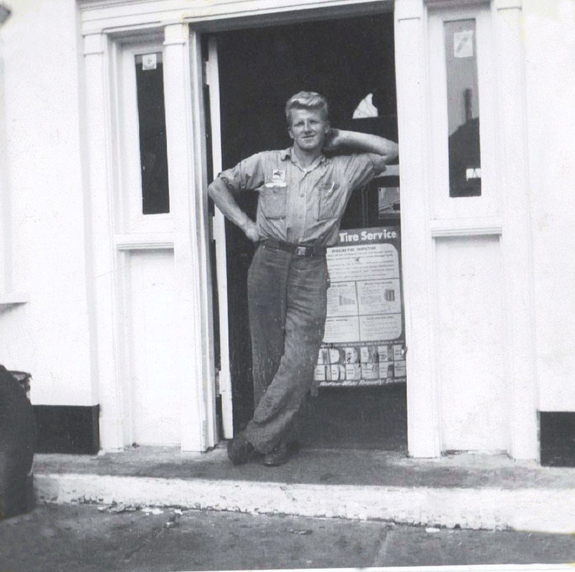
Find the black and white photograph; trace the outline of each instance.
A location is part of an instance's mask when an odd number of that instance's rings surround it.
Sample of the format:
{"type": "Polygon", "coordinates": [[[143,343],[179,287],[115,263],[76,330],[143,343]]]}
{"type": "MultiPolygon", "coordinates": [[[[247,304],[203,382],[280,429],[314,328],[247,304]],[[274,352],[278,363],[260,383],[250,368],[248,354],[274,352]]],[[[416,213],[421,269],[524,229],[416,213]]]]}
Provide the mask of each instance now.
{"type": "Polygon", "coordinates": [[[544,572],[573,570],[575,550],[575,0],[0,0],[0,572],[164,572],[278,570],[366,570],[376,572],[544,572]]]}

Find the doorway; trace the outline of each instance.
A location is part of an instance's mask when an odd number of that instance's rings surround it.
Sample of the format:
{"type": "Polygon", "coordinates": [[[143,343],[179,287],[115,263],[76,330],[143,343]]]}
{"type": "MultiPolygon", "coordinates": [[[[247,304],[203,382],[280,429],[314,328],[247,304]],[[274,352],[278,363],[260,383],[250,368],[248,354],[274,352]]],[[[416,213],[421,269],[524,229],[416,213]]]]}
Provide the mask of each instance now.
{"type": "MultiPolygon", "coordinates": [[[[300,90],[316,91],[325,95],[330,103],[330,120],[334,127],[375,133],[397,141],[397,112],[395,84],[393,13],[379,15],[218,33],[212,36],[217,44],[220,119],[221,123],[221,159],[223,168],[231,167],[243,158],[263,150],[287,148],[290,144],[285,122],[284,105],[289,97],[300,90]]],[[[310,399],[302,439],[303,446],[334,448],[359,448],[403,451],[407,449],[407,423],[405,382],[379,386],[361,387],[320,387],[317,396],[310,399]]],[[[227,298],[230,368],[234,431],[242,430],[253,414],[253,400],[247,302],[247,273],[255,248],[238,228],[226,221],[227,298]]],[[[378,190],[381,186],[400,187],[398,178],[388,177],[385,183],[375,182],[353,195],[340,228],[349,229],[400,225],[398,200],[387,211],[379,207],[378,190]]],[[[240,206],[255,220],[256,194],[246,193],[239,197],[240,206]]]]}

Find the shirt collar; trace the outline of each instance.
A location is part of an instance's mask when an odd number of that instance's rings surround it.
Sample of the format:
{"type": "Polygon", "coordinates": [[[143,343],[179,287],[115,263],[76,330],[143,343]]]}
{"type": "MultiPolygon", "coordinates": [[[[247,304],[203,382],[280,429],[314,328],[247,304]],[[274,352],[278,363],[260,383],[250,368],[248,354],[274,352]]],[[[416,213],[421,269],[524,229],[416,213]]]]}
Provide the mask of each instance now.
{"type": "MultiPolygon", "coordinates": [[[[280,159],[284,161],[291,159],[292,163],[297,164],[294,149],[292,145],[292,147],[286,149],[280,152],[280,159]]],[[[324,164],[329,164],[329,158],[322,154],[319,160],[316,165],[317,166],[324,164]]]]}

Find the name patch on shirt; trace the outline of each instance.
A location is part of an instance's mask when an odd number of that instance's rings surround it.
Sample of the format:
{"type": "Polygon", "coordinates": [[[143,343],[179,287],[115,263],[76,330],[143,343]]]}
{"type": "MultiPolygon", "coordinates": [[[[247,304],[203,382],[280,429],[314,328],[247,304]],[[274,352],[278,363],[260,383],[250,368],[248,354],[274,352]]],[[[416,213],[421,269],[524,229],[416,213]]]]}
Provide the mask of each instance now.
{"type": "Polygon", "coordinates": [[[285,183],[286,181],[286,172],[287,171],[283,170],[276,169],[272,171],[272,182],[276,182],[285,183]]]}
{"type": "Polygon", "coordinates": [[[265,187],[286,187],[286,170],[274,169],[272,173],[271,181],[265,183],[265,187]]]}

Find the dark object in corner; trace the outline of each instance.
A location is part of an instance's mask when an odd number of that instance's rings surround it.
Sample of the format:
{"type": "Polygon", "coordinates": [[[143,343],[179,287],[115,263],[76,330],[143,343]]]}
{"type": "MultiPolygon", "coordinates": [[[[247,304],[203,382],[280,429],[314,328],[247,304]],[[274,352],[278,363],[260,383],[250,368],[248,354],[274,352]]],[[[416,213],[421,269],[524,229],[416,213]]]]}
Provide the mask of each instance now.
{"type": "Polygon", "coordinates": [[[17,380],[4,366],[0,365],[0,519],[9,517],[24,513],[31,509],[28,497],[28,476],[32,466],[36,436],[36,429],[32,407],[27,398],[25,391],[17,380]]]}
{"type": "Polygon", "coordinates": [[[540,424],[541,463],[543,466],[566,467],[575,467],[575,412],[540,412],[539,416],[540,424]]]}

